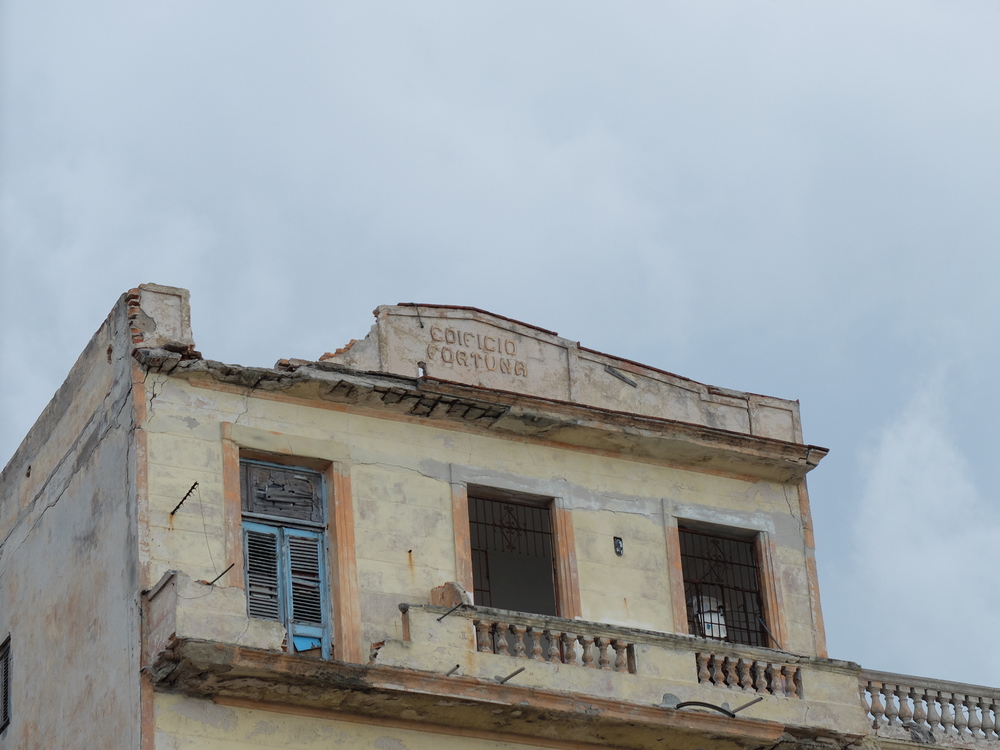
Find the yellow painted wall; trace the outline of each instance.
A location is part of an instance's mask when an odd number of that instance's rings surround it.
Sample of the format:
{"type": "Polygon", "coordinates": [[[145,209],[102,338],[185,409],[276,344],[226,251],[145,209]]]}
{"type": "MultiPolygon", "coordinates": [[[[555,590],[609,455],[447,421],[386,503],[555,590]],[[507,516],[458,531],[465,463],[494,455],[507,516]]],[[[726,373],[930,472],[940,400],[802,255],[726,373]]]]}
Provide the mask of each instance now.
{"type": "Polygon", "coordinates": [[[185,750],[192,747],[201,750],[242,750],[246,748],[277,750],[316,750],[328,748],[351,748],[355,750],[522,750],[539,746],[465,736],[374,725],[215,704],[207,700],[190,698],[176,695],[158,694],[155,702],[156,750],[185,750]]]}
{"type": "Polygon", "coordinates": [[[803,548],[795,489],[771,481],[747,481],[404,421],[253,397],[193,385],[183,379],[151,374],[146,384],[149,397],[149,557],[151,582],[168,569],[180,569],[193,579],[212,579],[230,563],[233,551],[225,549],[221,435],[223,422],[232,422],[258,446],[288,452],[290,439],[302,455],[339,456],[352,482],[363,645],[400,636],[399,602],[427,603],[430,589],[456,577],[450,481],[454,472],[474,476],[478,483],[520,486],[537,494],[563,497],[573,513],[583,619],[663,631],[673,631],[664,514],[765,531],[777,544],[777,583],[784,602],[788,633],[787,651],[815,654],[803,548]],[[199,487],[173,517],[168,514],[196,480],[199,487]],[[625,556],[614,556],[612,537],[625,539],[625,556]]]}

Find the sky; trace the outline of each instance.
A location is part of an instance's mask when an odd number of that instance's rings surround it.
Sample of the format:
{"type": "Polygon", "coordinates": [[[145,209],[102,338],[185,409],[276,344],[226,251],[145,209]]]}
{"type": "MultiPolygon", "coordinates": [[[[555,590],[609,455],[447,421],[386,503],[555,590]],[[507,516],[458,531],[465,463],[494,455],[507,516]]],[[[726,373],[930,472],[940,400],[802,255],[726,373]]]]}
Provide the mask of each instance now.
{"type": "Polygon", "coordinates": [[[471,305],[541,326],[589,346],[714,385],[800,400],[806,441],[832,451],[808,477],[830,654],[870,668],[999,686],[1000,491],[993,475],[1000,444],[997,399],[1000,236],[1000,4],[970,0],[655,2],[262,2],[258,0],[0,0],[0,464],[5,464],[120,294],[144,281],[190,288],[194,339],[206,358],[268,367],[281,357],[314,358],[368,332],[375,305],[408,302],[471,305]]]}

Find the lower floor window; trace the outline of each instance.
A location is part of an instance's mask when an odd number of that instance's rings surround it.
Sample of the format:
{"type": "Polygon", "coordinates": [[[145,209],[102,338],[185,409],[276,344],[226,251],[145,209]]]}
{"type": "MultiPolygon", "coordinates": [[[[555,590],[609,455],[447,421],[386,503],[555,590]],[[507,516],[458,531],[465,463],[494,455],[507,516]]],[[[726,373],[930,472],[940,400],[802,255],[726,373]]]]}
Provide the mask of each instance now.
{"type": "Polygon", "coordinates": [[[689,632],[699,636],[748,645],[769,646],[764,616],[757,557],[754,540],[734,537],[692,529],[679,528],[679,536],[689,632]]]}

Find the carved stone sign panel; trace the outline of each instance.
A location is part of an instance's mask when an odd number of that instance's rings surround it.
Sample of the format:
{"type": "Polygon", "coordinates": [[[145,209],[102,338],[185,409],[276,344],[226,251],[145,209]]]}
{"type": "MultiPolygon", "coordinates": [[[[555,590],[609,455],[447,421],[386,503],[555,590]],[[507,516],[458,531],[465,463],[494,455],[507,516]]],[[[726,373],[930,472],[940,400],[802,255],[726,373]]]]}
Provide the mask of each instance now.
{"type": "Polygon", "coordinates": [[[410,377],[425,376],[464,384],[577,403],[617,411],[708,426],[717,429],[790,441],[802,441],[797,402],[714,388],[660,370],[584,348],[549,331],[476,309],[460,307],[397,305],[379,307],[376,311],[377,324],[363,342],[355,342],[325,359],[364,371],[388,372],[410,377]]]}
{"type": "Polygon", "coordinates": [[[427,376],[469,384],[565,400],[569,399],[569,379],[567,351],[557,338],[539,330],[474,311],[420,308],[419,317],[415,308],[398,307],[380,309],[380,344],[382,359],[390,371],[417,376],[421,367],[427,376]]]}

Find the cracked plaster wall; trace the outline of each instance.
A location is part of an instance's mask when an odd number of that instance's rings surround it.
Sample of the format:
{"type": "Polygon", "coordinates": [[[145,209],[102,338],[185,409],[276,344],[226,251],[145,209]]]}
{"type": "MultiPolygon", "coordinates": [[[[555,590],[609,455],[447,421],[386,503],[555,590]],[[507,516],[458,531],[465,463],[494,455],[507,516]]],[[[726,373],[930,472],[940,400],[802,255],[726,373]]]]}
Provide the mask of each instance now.
{"type": "Polygon", "coordinates": [[[123,297],[89,344],[0,477],[0,637],[12,636],[11,724],[0,736],[0,748],[136,748],[139,742],[138,574],[134,491],[136,458],[132,438],[131,361],[128,325],[123,297]]]}

